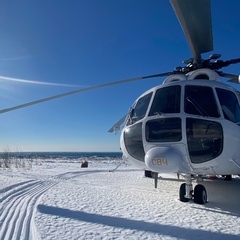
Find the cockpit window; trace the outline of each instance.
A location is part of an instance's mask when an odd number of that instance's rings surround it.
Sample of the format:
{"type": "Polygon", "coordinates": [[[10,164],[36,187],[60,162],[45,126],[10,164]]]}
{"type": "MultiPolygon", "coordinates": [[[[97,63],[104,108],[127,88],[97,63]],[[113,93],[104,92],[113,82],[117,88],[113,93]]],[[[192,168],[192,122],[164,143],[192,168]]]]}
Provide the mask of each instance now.
{"type": "Polygon", "coordinates": [[[134,107],[130,109],[129,117],[128,120],[127,125],[133,124],[144,117],[146,114],[149,105],[150,99],[151,101],[152,92],[148,94],[139,99],[134,107]]]}
{"type": "Polygon", "coordinates": [[[202,163],[213,159],[217,157],[222,153],[223,147],[223,130],[221,124],[217,122],[213,121],[198,119],[190,118],[186,118],[186,126],[187,140],[189,155],[192,163],[202,163]]]}
{"type": "Polygon", "coordinates": [[[176,142],[181,141],[182,137],[182,133],[181,128],[182,130],[181,123],[181,119],[179,118],[161,118],[159,119],[155,119],[151,120],[146,123],[146,141],[151,142],[176,142]]]}
{"type": "Polygon", "coordinates": [[[185,87],[185,112],[189,114],[199,115],[209,117],[220,117],[220,116],[215,99],[212,88],[211,87],[203,86],[201,86],[189,85],[185,87]]]}
{"type": "Polygon", "coordinates": [[[179,86],[171,86],[167,87],[161,88],[157,90],[155,95],[153,101],[149,114],[149,116],[154,115],[160,115],[163,113],[179,113],[180,111],[180,101],[181,87],[179,86]]]}
{"type": "Polygon", "coordinates": [[[225,119],[226,119],[235,123],[239,123],[240,121],[240,109],[237,97],[236,96],[233,92],[223,89],[218,88],[216,89],[219,100],[225,119]]]}

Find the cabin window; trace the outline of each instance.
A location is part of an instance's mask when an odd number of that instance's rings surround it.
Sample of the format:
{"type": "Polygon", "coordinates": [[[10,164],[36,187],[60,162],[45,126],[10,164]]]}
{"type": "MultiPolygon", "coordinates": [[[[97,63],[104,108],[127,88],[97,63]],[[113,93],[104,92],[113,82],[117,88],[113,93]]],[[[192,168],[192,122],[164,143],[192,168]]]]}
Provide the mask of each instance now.
{"type": "Polygon", "coordinates": [[[124,138],[125,146],[129,155],[136,159],[141,160],[139,161],[144,161],[145,154],[143,146],[142,137],[142,123],[140,122],[125,129],[124,134],[124,138]]]}
{"type": "Polygon", "coordinates": [[[237,97],[236,96],[234,93],[228,90],[217,88],[216,90],[222,110],[225,119],[235,123],[240,123],[240,109],[237,97]]]}
{"type": "Polygon", "coordinates": [[[211,87],[201,86],[189,85],[185,87],[185,103],[184,108],[185,106],[185,112],[189,114],[198,115],[209,117],[220,117],[220,116],[215,99],[213,91],[211,87]]]}
{"type": "Polygon", "coordinates": [[[146,141],[151,142],[174,142],[181,141],[182,137],[181,124],[181,119],[179,118],[164,118],[160,119],[157,119],[151,120],[146,123],[146,141]]]}
{"type": "Polygon", "coordinates": [[[129,125],[133,124],[139,120],[145,117],[149,104],[150,100],[151,100],[152,92],[140,98],[137,102],[134,107],[130,109],[129,117],[128,120],[127,125],[129,125]]]}
{"type": "Polygon", "coordinates": [[[187,142],[190,159],[192,163],[202,163],[210,160],[217,157],[222,153],[223,147],[223,130],[221,124],[213,121],[196,119],[191,118],[187,118],[186,123],[186,128],[187,142]]]}
{"type": "Polygon", "coordinates": [[[155,95],[153,101],[149,114],[149,116],[156,115],[160,115],[164,113],[179,113],[180,111],[180,101],[181,87],[179,86],[171,86],[167,87],[161,88],[157,90],[155,95]]]}

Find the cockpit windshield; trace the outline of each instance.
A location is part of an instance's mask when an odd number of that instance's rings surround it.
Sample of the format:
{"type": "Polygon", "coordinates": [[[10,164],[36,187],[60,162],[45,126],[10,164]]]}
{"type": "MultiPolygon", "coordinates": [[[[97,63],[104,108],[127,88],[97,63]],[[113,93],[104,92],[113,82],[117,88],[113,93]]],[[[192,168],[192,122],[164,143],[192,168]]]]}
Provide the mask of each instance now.
{"type": "Polygon", "coordinates": [[[216,90],[222,110],[224,117],[228,120],[235,123],[239,123],[240,121],[240,109],[237,97],[236,96],[233,92],[223,89],[217,88],[216,90]]]}
{"type": "Polygon", "coordinates": [[[187,85],[185,88],[185,112],[189,114],[198,115],[209,117],[220,117],[220,116],[212,88],[207,86],[206,86],[187,85]]]}
{"type": "Polygon", "coordinates": [[[180,103],[181,87],[177,85],[178,86],[172,86],[161,88],[157,90],[155,95],[153,101],[149,114],[149,116],[154,115],[160,115],[164,113],[180,113],[180,103]]]}
{"type": "Polygon", "coordinates": [[[127,125],[133,124],[144,117],[146,114],[149,105],[150,99],[151,101],[152,92],[140,98],[137,102],[134,107],[130,109],[128,123],[127,121],[127,125]]]}

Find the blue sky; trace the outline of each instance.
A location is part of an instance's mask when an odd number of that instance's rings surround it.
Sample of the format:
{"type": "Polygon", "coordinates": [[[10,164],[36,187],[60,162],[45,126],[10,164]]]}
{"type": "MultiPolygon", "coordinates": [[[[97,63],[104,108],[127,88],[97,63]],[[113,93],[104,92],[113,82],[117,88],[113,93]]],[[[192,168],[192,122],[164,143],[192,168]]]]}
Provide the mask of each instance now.
{"type": "MultiPolygon", "coordinates": [[[[25,83],[0,79],[0,109],[6,108],[69,91],[124,79],[170,71],[175,67],[181,65],[182,60],[191,57],[191,52],[168,0],[74,0],[68,1],[64,0],[40,1],[23,0],[21,1],[2,1],[0,11],[0,76],[30,80],[37,82],[49,82],[57,84],[68,84],[74,86],[60,86],[25,83]]],[[[119,151],[119,135],[111,134],[106,131],[123,116],[138,96],[150,88],[162,83],[164,78],[147,80],[119,85],[82,93],[6,113],[0,115],[0,151],[7,149],[14,151],[119,151]]],[[[212,0],[212,8],[214,43],[214,51],[203,55],[207,57],[212,53],[222,53],[222,60],[240,57],[239,39],[240,33],[239,1],[212,0]]],[[[239,74],[240,65],[233,65],[224,71],[239,74]]]]}

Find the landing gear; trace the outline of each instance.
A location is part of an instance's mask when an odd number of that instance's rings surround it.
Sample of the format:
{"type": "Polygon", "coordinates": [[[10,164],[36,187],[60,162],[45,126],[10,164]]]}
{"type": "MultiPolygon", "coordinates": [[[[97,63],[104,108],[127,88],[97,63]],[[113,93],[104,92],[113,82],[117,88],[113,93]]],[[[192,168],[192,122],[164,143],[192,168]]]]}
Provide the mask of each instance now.
{"type": "Polygon", "coordinates": [[[185,197],[186,195],[186,183],[182,183],[184,184],[181,184],[179,192],[179,198],[181,202],[189,202],[190,199],[185,197]]]}
{"type": "Polygon", "coordinates": [[[207,203],[207,194],[206,190],[204,186],[200,184],[199,184],[195,186],[194,191],[194,202],[198,204],[203,204],[207,203]]]}
{"type": "Polygon", "coordinates": [[[232,175],[223,175],[225,181],[231,181],[232,179],[232,175]]]}
{"type": "Polygon", "coordinates": [[[191,175],[186,175],[185,177],[186,183],[183,183],[180,187],[179,194],[179,198],[181,202],[187,202],[193,199],[195,203],[199,204],[203,204],[207,203],[207,193],[205,188],[203,185],[199,184],[195,186],[194,191],[193,191],[191,175]]]}

